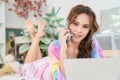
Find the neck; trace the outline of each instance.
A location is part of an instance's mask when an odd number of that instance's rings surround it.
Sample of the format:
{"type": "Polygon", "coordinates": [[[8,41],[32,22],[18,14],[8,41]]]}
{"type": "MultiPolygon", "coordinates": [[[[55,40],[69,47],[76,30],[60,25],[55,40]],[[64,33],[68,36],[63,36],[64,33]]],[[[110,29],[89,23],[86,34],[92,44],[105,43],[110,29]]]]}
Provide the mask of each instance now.
{"type": "Polygon", "coordinates": [[[70,47],[71,47],[75,49],[78,49],[80,42],[78,43],[71,41],[69,45],[67,46],[70,47]]]}
{"type": "Polygon", "coordinates": [[[77,58],[78,52],[79,51],[78,48],[80,43],[76,43],[70,42],[70,43],[67,48],[67,58],[77,58]]]}

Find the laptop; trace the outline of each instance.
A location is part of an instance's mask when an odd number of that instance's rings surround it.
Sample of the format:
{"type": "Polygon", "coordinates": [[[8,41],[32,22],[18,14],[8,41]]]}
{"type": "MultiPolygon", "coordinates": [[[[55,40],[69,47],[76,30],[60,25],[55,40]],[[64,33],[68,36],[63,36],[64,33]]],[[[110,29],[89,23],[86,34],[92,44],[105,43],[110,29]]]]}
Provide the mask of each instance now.
{"type": "Polygon", "coordinates": [[[66,59],[64,62],[64,66],[66,75],[66,79],[69,80],[120,80],[120,58],[103,58],[105,59],[97,58],[86,58],[82,59],[66,59]]]}

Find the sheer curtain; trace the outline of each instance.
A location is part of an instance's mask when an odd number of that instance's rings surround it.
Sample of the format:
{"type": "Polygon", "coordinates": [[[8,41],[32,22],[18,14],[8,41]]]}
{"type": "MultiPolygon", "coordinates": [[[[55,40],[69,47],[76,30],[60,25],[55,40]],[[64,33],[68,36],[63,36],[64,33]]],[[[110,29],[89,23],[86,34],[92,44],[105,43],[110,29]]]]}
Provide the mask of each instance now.
{"type": "Polygon", "coordinates": [[[111,33],[111,37],[112,49],[112,53],[113,57],[119,57],[120,51],[120,32],[119,34],[115,33],[113,33],[112,35],[111,33]]]}
{"type": "Polygon", "coordinates": [[[115,7],[105,10],[101,10],[100,13],[100,33],[96,35],[96,37],[98,40],[98,41],[100,44],[106,57],[119,57],[120,55],[120,7],[115,7]]]}

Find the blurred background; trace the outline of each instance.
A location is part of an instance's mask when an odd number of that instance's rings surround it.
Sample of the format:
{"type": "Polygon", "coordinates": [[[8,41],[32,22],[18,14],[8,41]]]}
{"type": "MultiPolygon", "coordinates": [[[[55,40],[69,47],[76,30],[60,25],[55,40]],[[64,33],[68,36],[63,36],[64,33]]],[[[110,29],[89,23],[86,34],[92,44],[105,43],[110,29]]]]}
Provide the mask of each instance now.
{"type": "MultiPolygon", "coordinates": [[[[13,55],[13,56],[12,60],[17,61],[19,64],[18,70],[21,65],[22,65],[26,54],[29,48],[31,41],[29,34],[24,23],[25,20],[28,19],[32,20],[32,21],[34,24],[37,31],[37,21],[40,19],[44,19],[46,22],[46,31],[47,33],[43,39],[40,43],[41,48],[40,48],[43,53],[43,57],[47,55],[47,48],[50,42],[58,38],[58,33],[59,29],[65,25],[67,16],[69,12],[72,7],[78,4],[83,4],[91,7],[95,13],[97,18],[98,23],[100,27],[99,31],[94,35],[98,40],[100,44],[102,47],[104,54],[106,58],[113,57],[119,57],[120,55],[120,1],[118,0],[98,0],[100,1],[92,0],[46,0],[0,0],[0,57],[1,69],[7,55],[13,55]]],[[[8,74],[9,72],[7,73],[3,70],[2,69],[0,73],[2,77],[3,76],[2,74],[8,74]]],[[[10,72],[10,73],[14,73],[17,71],[15,70],[11,71],[10,72]]],[[[8,67],[6,68],[10,70],[8,67]]]]}

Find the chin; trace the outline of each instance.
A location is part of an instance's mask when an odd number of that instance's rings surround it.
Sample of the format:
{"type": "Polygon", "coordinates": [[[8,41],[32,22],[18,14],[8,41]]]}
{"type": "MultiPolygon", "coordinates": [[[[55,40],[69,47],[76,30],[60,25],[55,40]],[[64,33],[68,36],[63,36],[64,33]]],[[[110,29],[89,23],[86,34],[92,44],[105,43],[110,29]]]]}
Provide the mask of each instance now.
{"type": "Polygon", "coordinates": [[[73,39],[72,41],[75,43],[80,43],[81,41],[81,39],[73,39]]]}

